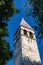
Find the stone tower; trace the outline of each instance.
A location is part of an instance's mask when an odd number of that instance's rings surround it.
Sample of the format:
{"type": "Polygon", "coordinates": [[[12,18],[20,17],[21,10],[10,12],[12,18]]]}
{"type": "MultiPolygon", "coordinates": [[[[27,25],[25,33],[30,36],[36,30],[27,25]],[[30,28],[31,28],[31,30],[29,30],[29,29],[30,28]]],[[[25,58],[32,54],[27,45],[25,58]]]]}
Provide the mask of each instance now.
{"type": "Polygon", "coordinates": [[[14,36],[15,41],[14,44],[14,65],[42,65],[39,63],[41,63],[39,54],[37,46],[36,39],[34,32],[34,31],[26,21],[22,18],[22,20],[14,36]]]}

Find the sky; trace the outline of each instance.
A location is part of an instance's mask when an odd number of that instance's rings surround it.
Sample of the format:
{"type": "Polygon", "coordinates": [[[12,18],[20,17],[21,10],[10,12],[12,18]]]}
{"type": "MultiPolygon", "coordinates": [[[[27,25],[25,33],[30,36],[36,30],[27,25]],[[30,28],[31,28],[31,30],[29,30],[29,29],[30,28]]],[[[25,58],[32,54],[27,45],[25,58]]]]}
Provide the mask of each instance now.
{"type": "MultiPolygon", "coordinates": [[[[27,1],[25,0],[14,0],[16,4],[15,3],[16,7],[17,8],[21,10],[21,12],[12,16],[8,22],[8,26],[9,38],[7,38],[9,42],[11,49],[12,50],[14,51],[14,37],[13,37],[20,23],[22,19],[22,17],[26,20],[29,25],[30,23],[30,26],[33,26],[34,24],[34,18],[33,20],[32,16],[26,17],[26,13],[24,11],[23,3],[27,1]]],[[[40,52],[40,56],[42,61],[42,65],[43,65],[43,44],[41,43],[42,44],[38,44],[39,50],[40,52]]],[[[14,59],[12,57],[11,61],[10,59],[6,65],[13,65],[14,63],[14,59]]]]}

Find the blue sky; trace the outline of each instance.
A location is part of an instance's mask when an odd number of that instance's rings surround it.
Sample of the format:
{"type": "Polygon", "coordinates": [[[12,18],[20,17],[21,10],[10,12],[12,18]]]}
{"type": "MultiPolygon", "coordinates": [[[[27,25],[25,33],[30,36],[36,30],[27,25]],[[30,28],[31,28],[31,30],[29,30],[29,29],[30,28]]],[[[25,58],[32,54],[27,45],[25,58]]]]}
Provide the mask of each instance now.
{"type": "MultiPolygon", "coordinates": [[[[13,48],[14,42],[14,37],[13,36],[17,29],[21,21],[22,17],[24,17],[24,18],[27,22],[29,24],[32,26],[34,25],[34,21],[32,17],[33,16],[26,17],[26,14],[25,14],[23,5],[24,1],[26,2],[26,0],[19,0],[15,0],[16,6],[17,8],[21,10],[21,12],[12,16],[10,19],[10,21],[8,21],[8,28],[9,36],[8,40],[11,48],[14,52],[14,46],[13,48]]],[[[43,44],[42,43],[38,45],[39,47],[41,58],[42,60],[43,61],[43,44]]],[[[14,63],[14,59],[13,59],[9,61],[6,65],[13,65],[14,63]]],[[[42,65],[43,65],[43,62],[42,63],[42,65]]]]}

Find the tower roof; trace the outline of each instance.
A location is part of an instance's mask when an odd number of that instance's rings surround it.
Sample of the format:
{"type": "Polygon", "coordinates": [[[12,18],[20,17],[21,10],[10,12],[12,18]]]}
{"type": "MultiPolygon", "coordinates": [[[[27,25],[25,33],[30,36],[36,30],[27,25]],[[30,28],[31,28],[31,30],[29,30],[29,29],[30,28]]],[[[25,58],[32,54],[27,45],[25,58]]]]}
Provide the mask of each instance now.
{"type": "Polygon", "coordinates": [[[23,27],[29,28],[33,30],[29,24],[23,19],[25,18],[22,18],[20,25],[25,26],[23,27]]]}

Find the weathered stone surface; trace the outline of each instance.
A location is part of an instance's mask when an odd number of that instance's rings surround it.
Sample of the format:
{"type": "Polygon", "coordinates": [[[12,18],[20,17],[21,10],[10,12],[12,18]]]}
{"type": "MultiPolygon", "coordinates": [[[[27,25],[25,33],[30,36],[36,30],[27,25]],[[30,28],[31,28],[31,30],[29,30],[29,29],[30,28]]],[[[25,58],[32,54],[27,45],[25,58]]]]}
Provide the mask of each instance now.
{"type": "Polygon", "coordinates": [[[15,49],[14,49],[14,65],[42,65],[40,64],[41,63],[40,56],[39,56],[38,46],[37,46],[36,37],[35,37],[34,31],[32,29],[28,24],[26,24],[26,22],[24,21],[24,18],[21,23],[24,23],[23,25],[25,25],[25,26],[20,26],[20,30],[19,30],[20,32],[18,32],[16,33],[17,36],[16,37],[15,49]],[[26,30],[26,33],[24,34],[24,30],[26,30]],[[24,27],[28,25],[28,28],[27,27],[24,27]],[[30,31],[32,34],[30,35],[30,31]],[[30,37],[32,35],[33,37],[30,37]],[[18,34],[19,33],[19,34],[18,34]],[[18,34],[18,35],[17,34],[18,34]],[[18,39],[17,39],[18,38],[18,39]]]}

